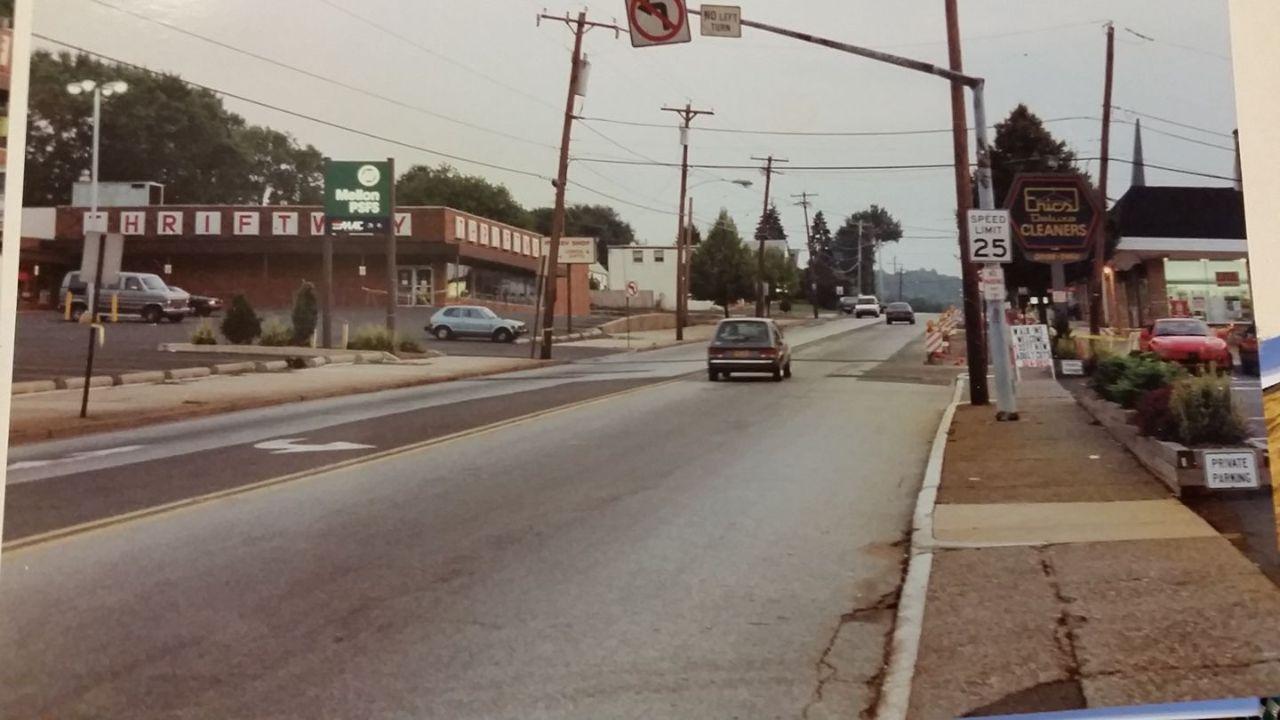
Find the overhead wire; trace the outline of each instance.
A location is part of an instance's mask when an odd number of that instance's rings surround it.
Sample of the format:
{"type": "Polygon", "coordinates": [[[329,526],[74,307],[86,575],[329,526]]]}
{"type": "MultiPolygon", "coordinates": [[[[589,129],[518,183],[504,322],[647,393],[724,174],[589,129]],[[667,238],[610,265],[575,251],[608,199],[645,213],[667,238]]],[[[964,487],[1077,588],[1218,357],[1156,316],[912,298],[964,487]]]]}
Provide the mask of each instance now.
{"type": "Polygon", "coordinates": [[[519,136],[449,116],[427,108],[409,103],[318,73],[261,54],[153,17],[116,5],[105,0],[88,0],[98,5],[201,41],[304,76],[406,109],[458,125],[524,143],[553,150],[559,149],[554,145],[519,136]]]}

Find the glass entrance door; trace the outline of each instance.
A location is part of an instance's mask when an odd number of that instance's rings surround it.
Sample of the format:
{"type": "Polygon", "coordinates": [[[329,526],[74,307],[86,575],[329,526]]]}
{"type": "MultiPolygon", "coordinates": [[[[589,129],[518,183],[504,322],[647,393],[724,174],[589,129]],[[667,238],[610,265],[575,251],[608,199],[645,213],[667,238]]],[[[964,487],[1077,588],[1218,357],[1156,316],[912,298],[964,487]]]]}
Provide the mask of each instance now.
{"type": "Polygon", "coordinates": [[[432,304],[432,275],[430,267],[403,267],[398,268],[397,295],[397,304],[403,307],[428,306],[432,304]]]}

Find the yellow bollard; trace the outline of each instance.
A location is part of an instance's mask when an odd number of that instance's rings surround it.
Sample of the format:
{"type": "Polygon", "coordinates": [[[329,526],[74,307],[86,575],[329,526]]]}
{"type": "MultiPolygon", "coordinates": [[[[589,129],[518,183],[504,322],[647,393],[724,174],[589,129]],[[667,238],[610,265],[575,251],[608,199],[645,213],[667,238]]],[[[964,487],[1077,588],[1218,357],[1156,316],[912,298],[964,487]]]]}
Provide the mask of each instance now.
{"type": "Polygon", "coordinates": [[[342,339],[341,348],[345,350],[348,348],[349,342],[349,322],[344,322],[342,328],[342,339]]]}
{"type": "Polygon", "coordinates": [[[118,293],[113,293],[111,300],[111,321],[114,323],[118,322],[118,312],[119,308],[118,303],[118,293]]]}
{"type": "Polygon", "coordinates": [[[64,310],[64,320],[71,321],[73,295],[71,292],[67,292],[64,310]]]}

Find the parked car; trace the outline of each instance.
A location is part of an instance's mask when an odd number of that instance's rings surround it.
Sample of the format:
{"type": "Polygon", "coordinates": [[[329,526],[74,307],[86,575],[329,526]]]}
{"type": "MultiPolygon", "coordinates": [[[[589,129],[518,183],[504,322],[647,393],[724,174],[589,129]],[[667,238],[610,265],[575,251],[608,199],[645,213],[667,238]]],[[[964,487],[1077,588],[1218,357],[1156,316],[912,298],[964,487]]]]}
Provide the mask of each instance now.
{"type": "MultiPolygon", "coordinates": [[[[186,292],[170,287],[157,275],[149,273],[121,272],[115,282],[103,286],[100,291],[98,306],[99,317],[111,313],[112,296],[116,298],[118,314],[127,317],[138,317],[146,322],[154,324],[164,319],[177,323],[192,313],[189,296],[186,292]]],[[[68,293],[71,297],[71,319],[77,322],[88,309],[87,284],[80,279],[78,270],[64,276],[59,295],[58,310],[65,313],[68,293]]]]}
{"type": "Polygon", "coordinates": [[[708,349],[708,376],[711,381],[717,381],[721,376],[728,378],[733,373],[771,373],[775,382],[791,376],[791,350],[780,327],[772,320],[760,318],[731,318],[719,321],[708,349]]]}
{"type": "Polygon", "coordinates": [[[860,318],[866,315],[877,318],[883,313],[883,307],[880,302],[875,296],[864,295],[858,297],[854,307],[853,314],[856,318],[860,318]]]}
{"type": "MultiPolygon", "coordinates": [[[[203,317],[209,317],[223,309],[223,301],[218,298],[208,296],[189,294],[189,304],[193,314],[203,317]]],[[[171,289],[180,292],[185,292],[183,289],[175,286],[170,286],[171,289]]]]}
{"type": "Polygon", "coordinates": [[[486,337],[495,342],[514,342],[517,337],[528,332],[525,322],[502,318],[486,306],[458,306],[444,307],[435,313],[426,327],[427,333],[441,340],[448,340],[458,337],[486,337]]]}
{"type": "Polygon", "coordinates": [[[884,314],[886,324],[892,324],[896,322],[904,322],[915,325],[915,316],[912,307],[907,302],[894,302],[887,305],[884,314]]]}
{"type": "Polygon", "coordinates": [[[1216,334],[1205,321],[1194,318],[1168,318],[1158,320],[1143,330],[1139,346],[1164,360],[1195,366],[1212,364],[1221,369],[1228,370],[1233,366],[1232,358],[1227,342],[1216,334]]]}
{"type": "Polygon", "coordinates": [[[839,308],[846,314],[852,314],[857,303],[857,298],[852,296],[843,296],[839,298],[839,308]]]}

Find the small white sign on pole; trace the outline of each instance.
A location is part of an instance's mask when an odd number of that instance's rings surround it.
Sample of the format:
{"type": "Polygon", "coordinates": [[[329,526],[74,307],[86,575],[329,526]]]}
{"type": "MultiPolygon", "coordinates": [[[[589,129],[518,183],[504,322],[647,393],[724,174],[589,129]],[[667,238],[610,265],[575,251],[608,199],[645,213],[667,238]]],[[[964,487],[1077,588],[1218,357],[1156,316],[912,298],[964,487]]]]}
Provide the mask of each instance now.
{"type": "Polygon", "coordinates": [[[1008,210],[969,210],[967,214],[969,234],[969,261],[976,263],[1009,263],[1013,261],[1010,221],[1008,210]]]}
{"type": "Polygon", "coordinates": [[[741,10],[740,6],[716,5],[705,5],[700,5],[701,25],[701,32],[702,36],[741,38],[741,10]]]}
{"type": "Polygon", "coordinates": [[[1204,452],[1203,457],[1206,485],[1210,489],[1256,489],[1260,488],[1255,453],[1248,451],[1227,451],[1225,452],[1204,452]]]}
{"type": "Polygon", "coordinates": [[[984,299],[991,301],[1004,301],[1007,294],[1003,270],[999,265],[987,264],[982,267],[980,274],[980,282],[984,299]]]}
{"type": "Polygon", "coordinates": [[[123,236],[119,234],[107,234],[103,236],[95,233],[87,236],[84,242],[82,254],[82,262],[80,270],[80,281],[84,283],[93,283],[97,273],[99,244],[102,236],[101,244],[104,248],[101,281],[103,286],[111,285],[117,281],[121,268],[123,249],[123,236]]]}

